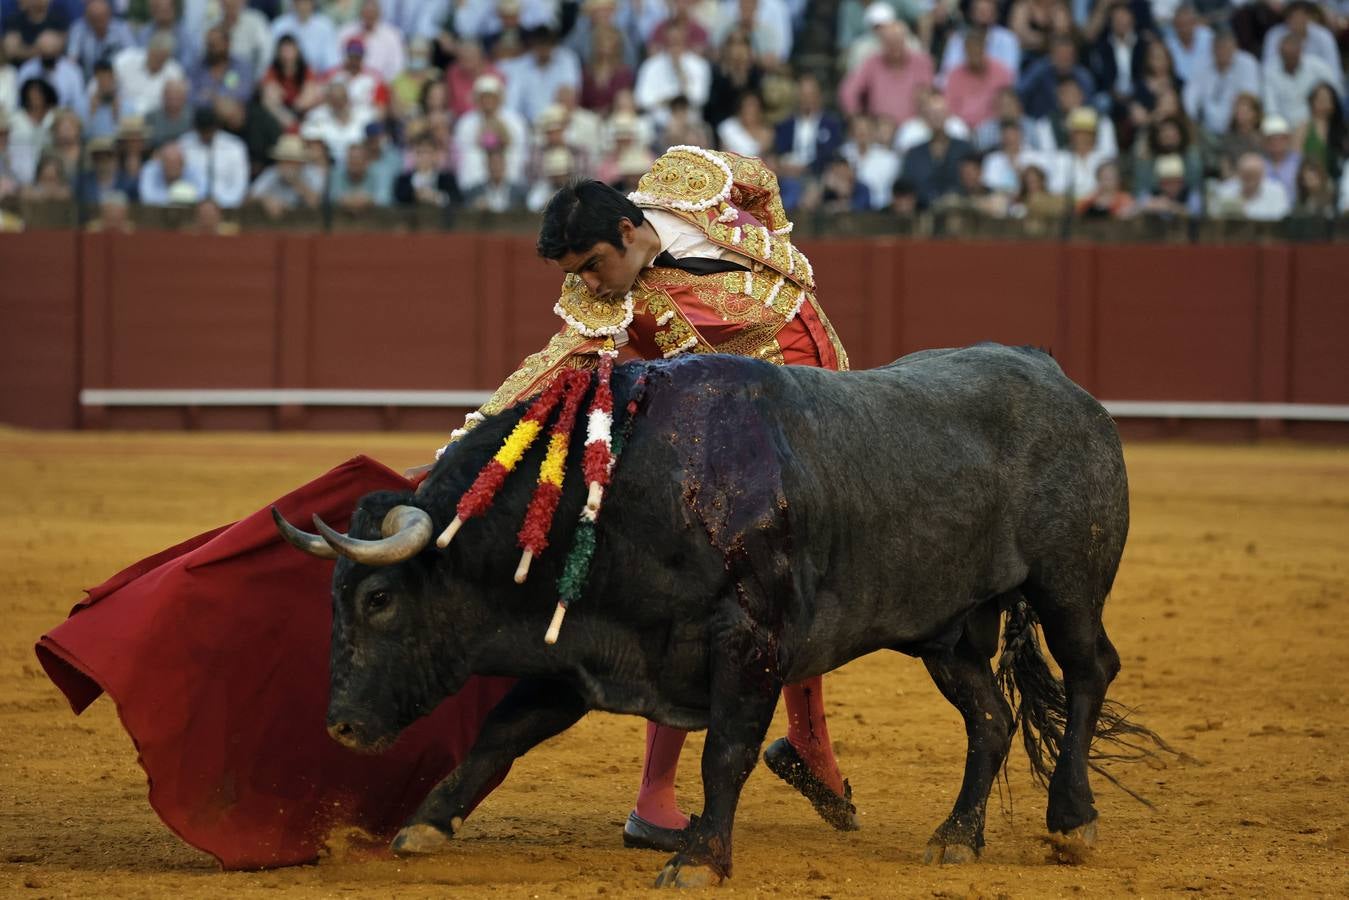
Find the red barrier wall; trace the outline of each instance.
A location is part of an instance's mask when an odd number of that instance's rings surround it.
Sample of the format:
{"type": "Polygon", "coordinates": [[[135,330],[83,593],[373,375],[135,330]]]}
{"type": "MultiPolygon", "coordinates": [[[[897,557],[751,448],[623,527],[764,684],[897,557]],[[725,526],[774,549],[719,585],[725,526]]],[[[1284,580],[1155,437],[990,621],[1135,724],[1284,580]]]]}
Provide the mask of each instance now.
{"type": "MultiPolygon", "coordinates": [[[[522,356],[539,348],[558,325],[550,310],[559,279],[556,269],[536,258],[530,238],[504,235],[260,234],[215,239],[174,234],[102,235],[36,234],[0,236],[0,335],[0,421],[35,427],[448,427],[443,410],[325,409],[80,409],[76,395],[84,388],[242,388],[485,389],[494,387],[522,356]]],[[[858,367],[874,366],[916,349],[992,340],[1050,348],[1072,377],[1104,399],[1349,403],[1349,276],[1349,249],[1342,245],[1157,246],[881,240],[812,240],[803,246],[813,262],[822,300],[858,367]]]]}

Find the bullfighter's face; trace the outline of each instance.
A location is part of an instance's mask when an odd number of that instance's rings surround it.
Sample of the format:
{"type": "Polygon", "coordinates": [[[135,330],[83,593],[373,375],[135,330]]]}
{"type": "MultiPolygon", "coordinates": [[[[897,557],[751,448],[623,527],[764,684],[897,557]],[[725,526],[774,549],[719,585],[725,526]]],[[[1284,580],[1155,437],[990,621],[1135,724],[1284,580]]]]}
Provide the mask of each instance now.
{"type": "Polygon", "coordinates": [[[579,253],[569,253],[554,261],[565,273],[577,275],[595,296],[612,301],[619,301],[631,290],[643,267],[649,263],[659,249],[659,242],[649,225],[634,226],[627,218],[619,220],[620,248],[606,241],[600,241],[587,250],[579,253]]]}

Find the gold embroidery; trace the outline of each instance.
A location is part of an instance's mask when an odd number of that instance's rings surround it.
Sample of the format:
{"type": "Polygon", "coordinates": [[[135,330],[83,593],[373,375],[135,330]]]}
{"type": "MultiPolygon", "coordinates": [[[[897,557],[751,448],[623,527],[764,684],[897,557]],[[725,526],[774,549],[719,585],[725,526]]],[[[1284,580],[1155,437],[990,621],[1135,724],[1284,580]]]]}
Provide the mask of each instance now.
{"type": "Polygon", "coordinates": [[[505,409],[537,392],[543,379],[563,364],[586,365],[586,358],[575,359],[573,355],[586,349],[592,341],[569,327],[553,336],[542,350],[525,358],[517,370],[510,375],[478,411],[485,416],[492,415],[505,409]]]}
{"type": "MultiPolygon", "coordinates": [[[[682,352],[708,352],[711,348],[698,334],[683,312],[668,294],[655,286],[641,292],[637,299],[640,308],[659,322],[664,321],[653,334],[653,338],[662,355],[668,358],[682,352]]],[[[657,282],[649,272],[644,278],[644,282],[657,282]]]]}
{"type": "Polygon", "coordinates": [[[760,359],[777,364],[783,364],[784,358],[776,336],[781,327],[781,323],[770,323],[747,327],[726,341],[716,345],[715,352],[760,359]]]}
{"type": "Polygon", "coordinates": [[[784,281],[773,300],[770,307],[782,317],[789,317],[794,316],[798,308],[798,302],[802,292],[801,288],[789,281],[784,281]]]}
{"type": "Polygon", "coordinates": [[[592,294],[578,275],[568,274],[564,279],[558,305],[564,314],[564,319],[568,317],[591,331],[614,328],[624,325],[628,312],[622,300],[616,301],[599,298],[592,294]]]}
{"type": "Polygon", "coordinates": [[[708,157],[685,150],[670,150],[655,161],[650,171],[639,179],[636,191],[646,199],[660,204],[671,203],[699,205],[704,204],[710,205],[723,191],[727,182],[726,172],[708,157]]]}

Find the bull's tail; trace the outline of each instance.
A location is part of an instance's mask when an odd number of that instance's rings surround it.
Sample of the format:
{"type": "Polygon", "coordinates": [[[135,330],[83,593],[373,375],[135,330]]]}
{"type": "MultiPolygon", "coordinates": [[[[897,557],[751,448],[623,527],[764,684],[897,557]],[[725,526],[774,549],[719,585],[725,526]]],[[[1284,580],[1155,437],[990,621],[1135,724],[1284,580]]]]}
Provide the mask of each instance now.
{"type": "MultiPolygon", "coordinates": [[[[1060,752],[1068,715],[1067,700],[1063,682],[1051,670],[1042,651],[1036,629],[1037,619],[1029,604],[1017,595],[1008,607],[1004,630],[1003,651],[998,661],[996,678],[1013,710],[1014,721],[1021,729],[1023,742],[1036,782],[1046,788],[1060,752]]],[[[1143,804],[1152,807],[1147,800],[1123,784],[1100,765],[1100,761],[1141,761],[1159,767],[1163,764],[1160,753],[1178,755],[1158,734],[1129,718],[1131,710],[1107,700],[1102,707],[1088,763],[1095,772],[1143,804]]]]}

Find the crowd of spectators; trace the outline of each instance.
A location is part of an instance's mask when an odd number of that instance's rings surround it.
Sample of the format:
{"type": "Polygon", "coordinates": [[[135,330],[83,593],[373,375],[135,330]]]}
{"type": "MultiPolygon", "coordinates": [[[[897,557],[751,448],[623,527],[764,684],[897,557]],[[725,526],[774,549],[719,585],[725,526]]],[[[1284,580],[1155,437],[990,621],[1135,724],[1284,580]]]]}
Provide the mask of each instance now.
{"type": "Polygon", "coordinates": [[[1349,211],[1349,175],[1342,48],[1349,42],[1349,0],[842,0],[824,53],[801,54],[820,21],[801,0],[0,0],[0,199],[76,200],[100,228],[130,228],[129,205],[193,207],[203,228],[223,227],[221,213],[249,204],[278,219],[292,211],[413,206],[498,212],[540,209],[557,187],[581,175],[629,188],[665,147],[691,143],[763,157],[777,170],[788,210],[917,212],[958,207],[997,217],[1233,217],[1268,221],[1292,215],[1329,217],[1349,211]]]}

